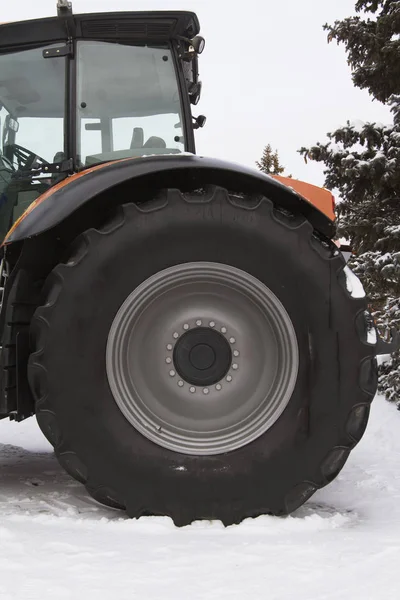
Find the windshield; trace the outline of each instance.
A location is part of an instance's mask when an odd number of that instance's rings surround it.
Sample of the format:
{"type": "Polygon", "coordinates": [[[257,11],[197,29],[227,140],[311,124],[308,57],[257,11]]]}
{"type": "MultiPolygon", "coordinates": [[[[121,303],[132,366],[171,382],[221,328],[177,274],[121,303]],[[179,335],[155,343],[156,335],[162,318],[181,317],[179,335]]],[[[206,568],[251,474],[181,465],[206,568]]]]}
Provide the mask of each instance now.
{"type": "MultiPolygon", "coordinates": [[[[34,170],[41,167],[48,163],[61,162],[64,158],[65,58],[43,58],[44,47],[0,55],[0,238],[2,239],[14,221],[20,216],[33,200],[54,183],[57,176],[50,176],[34,170]]],[[[53,45],[45,48],[53,48],[60,45],[53,45]]]]}
{"type": "Polygon", "coordinates": [[[172,53],[168,48],[143,46],[131,46],[102,42],[80,41],[78,45],[77,106],[78,146],[78,160],[81,167],[106,161],[124,158],[147,155],[180,153],[185,149],[182,126],[181,105],[178,84],[172,53]]]}

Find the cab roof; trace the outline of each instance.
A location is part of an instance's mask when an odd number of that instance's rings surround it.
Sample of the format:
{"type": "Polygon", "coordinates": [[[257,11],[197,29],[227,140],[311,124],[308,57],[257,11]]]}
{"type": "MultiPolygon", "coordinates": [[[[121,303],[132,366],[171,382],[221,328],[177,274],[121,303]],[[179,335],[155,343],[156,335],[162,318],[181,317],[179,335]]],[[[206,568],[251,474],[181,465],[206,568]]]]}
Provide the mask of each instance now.
{"type": "Polygon", "coordinates": [[[78,39],[92,39],[117,42],[165,41],[181,36],[191,39],[199,33],[200,27],[198,19],[195,13],[186,11],[151,11],[149,12],[121,12],[86,14],[45,18],[10,23],[0,24],[0,52],[5,52],[21,46],[28,47],[65,40],[71,37],[78,39]]]}

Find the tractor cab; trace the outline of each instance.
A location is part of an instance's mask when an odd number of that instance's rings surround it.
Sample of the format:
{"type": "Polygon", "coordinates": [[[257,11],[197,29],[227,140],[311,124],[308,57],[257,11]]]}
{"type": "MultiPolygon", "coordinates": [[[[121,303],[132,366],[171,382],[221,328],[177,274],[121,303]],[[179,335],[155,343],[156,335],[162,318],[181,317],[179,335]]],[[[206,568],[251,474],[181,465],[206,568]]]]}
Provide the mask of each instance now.
{"type": "Polygon", "coordinates": [[[199,26],[196,15],[189,12],[108,13],[104,14],[74,15],[70,3],[58,0],[58,17],[0,25],[0,236],[2,240],[12,224],[38,196],[69,175],[101,163],[129,158],[163,154],[177,154],[195,151],[193,129],[198,125],[191,115],[191,104],[197,104],[202,84],[198,80],[198,55],[204,47],[204,40],[198,36],[199,26]]]}

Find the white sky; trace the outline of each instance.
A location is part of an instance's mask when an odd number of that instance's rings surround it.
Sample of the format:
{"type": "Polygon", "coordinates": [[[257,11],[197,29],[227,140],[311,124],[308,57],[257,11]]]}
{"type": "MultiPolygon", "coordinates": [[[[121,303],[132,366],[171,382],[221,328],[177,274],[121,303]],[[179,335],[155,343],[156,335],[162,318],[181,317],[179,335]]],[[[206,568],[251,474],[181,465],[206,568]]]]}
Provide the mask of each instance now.
{"type": "MultiPolygon", "coordinates": [[[[306,165],[296,150],[305,145],[324,140],[326,132],[350,120],[391,122],[388,109],[370,99],[368,93],[354,88],[343,48],[333,44],[327,44],[326,33],[322,29],[322,24],[354,14],[354,0],[227,0],[73,0],[74,13],[114,10],[148,10],[169,9],[194,10],[199,16],[202,34],[206,39],[206,48],[200,59],[200,76],[203,82],[202,100],[193,112],[207,115],[207,126],[196,134],[198,153],[223,158],[253,166],[267,143],[278,149],[282,162],[293,176],[319,185],[323,183],[322,166],[313,163],[306,165]]],[[[14,0],[14,2],[1,2],[0,21],[7,21],[56,15],[56,0],[14,0]]]]}

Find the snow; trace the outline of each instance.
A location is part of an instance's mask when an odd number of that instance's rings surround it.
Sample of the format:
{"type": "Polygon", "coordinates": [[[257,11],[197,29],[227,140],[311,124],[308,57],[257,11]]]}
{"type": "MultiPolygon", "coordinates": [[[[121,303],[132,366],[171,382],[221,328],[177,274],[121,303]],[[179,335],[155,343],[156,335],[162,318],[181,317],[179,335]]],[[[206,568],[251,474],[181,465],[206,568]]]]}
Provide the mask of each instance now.
{"type": "Polygon", "coordinates": [[[378,340],[377,333],[377,331],[374,325],[372,325],[368,328],[367,333],[367,342],[371,344],[376,344],[378,340]]]}
{"type": "Polygon", "coordinates": [[[391,354],[385,354],[381,355],[378,355],[377,358],[377,364],[380,366],[385,364],[390,365],[391,365],[393,360],[391,354]]]}
{"type": "Polygon", "coordinates": [[[344,269],[344,272],[346,276],[346,286],[348,291],[352,297],[357,298],[361,298],[365,297],[365,292],[361,282],[359,279],[347,265],[344,269]]]}
{"type": "Polygon", "coordinates": [[[400,234],[400,225],[395,225],[397,226],[389,226],[384,229],[385,234],[400,234]]]}
{"type": "Polygon", "coordinates": [[[0,600],[45,600],[49,599],[122,600],[142,599],[151,600],[237,600],[270,598],[274,600],[345,600],[399,600],[400,582],[397,569],[400,552],[400,412],[380,397],[373,402],[370,422],[366,435],[353,452],[339,477],[316,495],[292,516],[284,518],[264,516],[225,529],[220,522],[199,522],[178,530],[167,517],[145,517],[135,521],[127,519],[118,511],[102,507],[86,495],[84,488],[63,472],[33,419],[18,424],[6,421],[0,422],[0,438],[3,443],[0,455],[0,507],[2,518],[0,523],[1,565],[0,600]]]}
{"type": "MultiPolygon", "coordinates": [[[[361,133],[362,133],[366,124],[366,123],[360,120],[356,119],[350,122],[350,128],[354,129],[356,132],[361,133]]],[[[338,130],[340,128],[339,126],[338,130]]]]}

